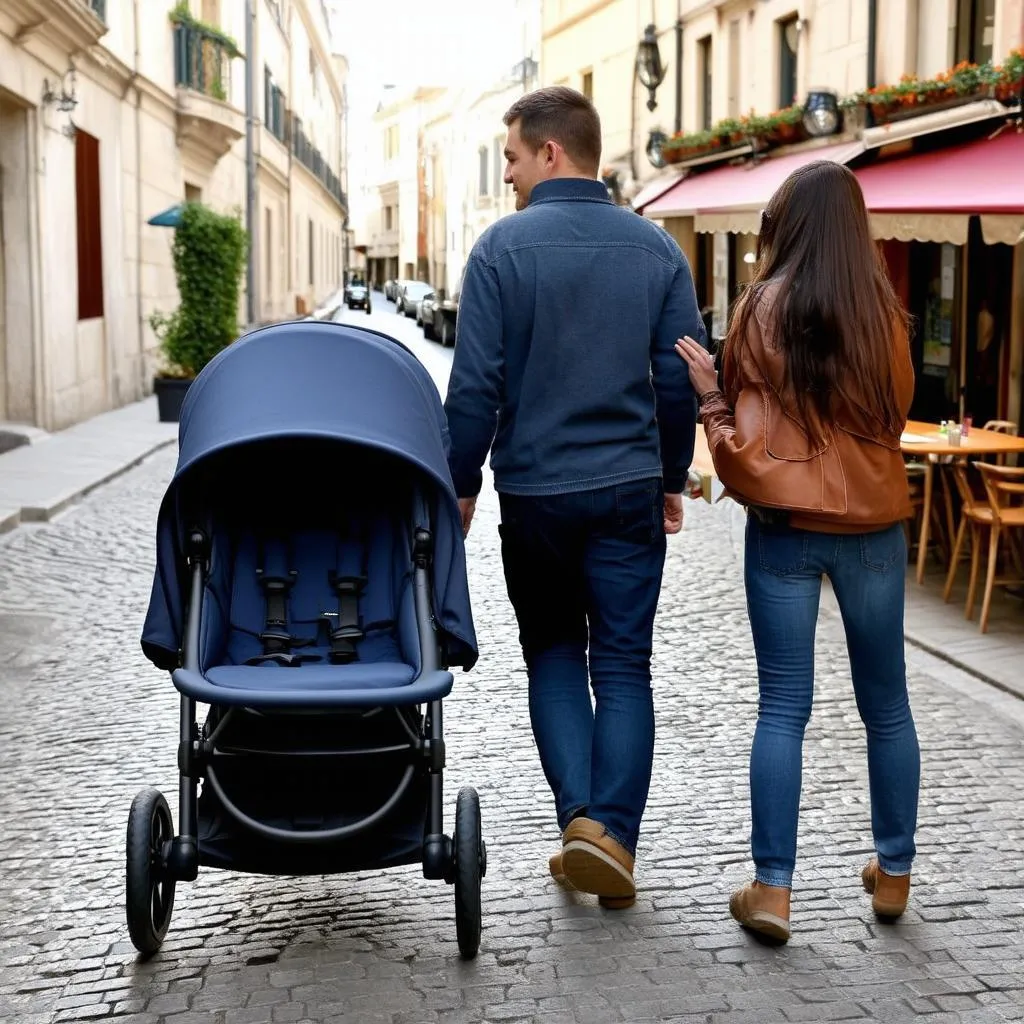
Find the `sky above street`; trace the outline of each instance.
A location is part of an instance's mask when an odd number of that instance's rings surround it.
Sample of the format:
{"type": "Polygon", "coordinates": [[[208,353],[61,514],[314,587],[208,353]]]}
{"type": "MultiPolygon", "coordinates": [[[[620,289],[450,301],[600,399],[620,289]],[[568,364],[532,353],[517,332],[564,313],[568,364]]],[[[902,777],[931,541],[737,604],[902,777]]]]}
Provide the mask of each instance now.
{"type": "Polygon", "coordinates": [[[358,192],[358,164],[372,136],[372,115],[380,102],[409,92],[417,86],[441,86],[484,90],[508,73],[524,57],[525,34],[522,20],[532,15],[537,25],[539,0],[325,0],[331,12],[334,49],[348,57],[348,121],[351,185],[358,192]]]}
{"type": "Polygon", "coordinates": [[[403,91],[416,86],[441,85],[486,85],[510,69],[522,56],[522,29],[517,23],[518,0],[356,0],[328,0],[334,10],[335,46],[350,59],[350,97],[354,108],[364,102],[374,103],[386,84],[403,91]]]}

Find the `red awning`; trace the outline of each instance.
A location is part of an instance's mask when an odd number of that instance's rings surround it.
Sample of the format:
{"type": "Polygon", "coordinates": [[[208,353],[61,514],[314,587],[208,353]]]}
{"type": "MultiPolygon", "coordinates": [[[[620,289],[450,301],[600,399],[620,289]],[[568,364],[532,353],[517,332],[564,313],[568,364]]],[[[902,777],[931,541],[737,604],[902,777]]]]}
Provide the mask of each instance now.
{"type": "Polygon", "coordinates": [[[873,212],[928,212],[978,214],[1024,214],[1024,135],[1008,129],[993,139],[985,138],[952,147],[879,161],[855,171],[863,189],[868,209],[873,212]]]}
{"type": "Polygon", "coordinates": [[[758,231],[759,214],[774,193],[791,172],[816,160],[827,159],[844,164],[865,150],[860,141],[810,148],[777,157],[770,157],[758,163],[748,162],[740,166],[729,166],[694,174],[675,185],[666,193],[646,206],[644,216],[651,218],[737,213],[741,214],[734,227],[726,230],[758,231]]]}
{"type": "Polygon", "coordinates": [[[661,196],[681,180],[686,172],[676,171],[670,174],[663,174],[644,184],[632,199],[631,204],[634,211],[638,213],[643,213],[646,206],[661,196]]]}

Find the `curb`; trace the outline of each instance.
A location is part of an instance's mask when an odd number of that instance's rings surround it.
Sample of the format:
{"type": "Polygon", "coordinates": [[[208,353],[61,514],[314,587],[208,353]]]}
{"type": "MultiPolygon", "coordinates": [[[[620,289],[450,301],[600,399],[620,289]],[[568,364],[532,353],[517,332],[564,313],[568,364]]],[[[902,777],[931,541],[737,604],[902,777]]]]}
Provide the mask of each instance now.
{"type": "Polygon", "coordinates": [[[27,506],[13,512],[6,510],[0,511],[0,535],[9,532],[24,524],[48,522],[92,492],[126,473],[139,465],[155,453],[177,443],[177,437],[155,442],[144,451],[136,455],[129,460],[87,482],[74,487],[54,500],[43,505],[27,506]]]}
{"type": "Polygon", "coordinates": [[[972,666],[955,658],[941,648],[929,642],[923,640],[911,632],[905,630],[905,640],[914,647],[923,651],[979,681],[983,682],[1020,701],[1024,701],[1024,691],[1018,690],[972,666]]]}
{"type": "Polygon", "coordinates": [[[165,441],[155,442],[152,447],[99,477],[75,488],[46,506],[23,507],[20,514],[21,522],[47,522],[96,489],[114,480],[139,465],[153,454],[177,442],[177,437],[165,441]]]}

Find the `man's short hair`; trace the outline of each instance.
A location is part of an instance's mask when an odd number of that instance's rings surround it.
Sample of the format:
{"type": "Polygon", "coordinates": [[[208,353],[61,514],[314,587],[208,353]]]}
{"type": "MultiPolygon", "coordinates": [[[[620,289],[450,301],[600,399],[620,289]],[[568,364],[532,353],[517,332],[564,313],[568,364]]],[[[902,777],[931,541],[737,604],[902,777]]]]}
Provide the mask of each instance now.
{"type": "Polygon", "coordinates": [[[572,163],[582,170],[590,170],[596,173],[600,163],[602,141],[600,117],[592,102],[581,93],[565,86],[551,86],[538,89],[525,95],[515,102],[504,115],[503,122],[508,128],[518,121],[520,137],[535,153],[550,139],[562,146],[572,163]]]}

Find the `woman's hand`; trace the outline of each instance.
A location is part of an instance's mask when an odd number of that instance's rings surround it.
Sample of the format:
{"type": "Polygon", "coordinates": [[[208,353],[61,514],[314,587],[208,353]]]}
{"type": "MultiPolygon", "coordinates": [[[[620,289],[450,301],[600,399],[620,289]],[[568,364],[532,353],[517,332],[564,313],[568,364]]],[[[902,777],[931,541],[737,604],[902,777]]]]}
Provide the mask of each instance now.
{"type": "Polygon", "coordinates": [[[677,341],[675,349],[678,354],[688,365],[691,382],[698,397],[712,391],[718,390],[718,374],[714,367],[713,357],[709,352],[687,335],[677,341]]]}

